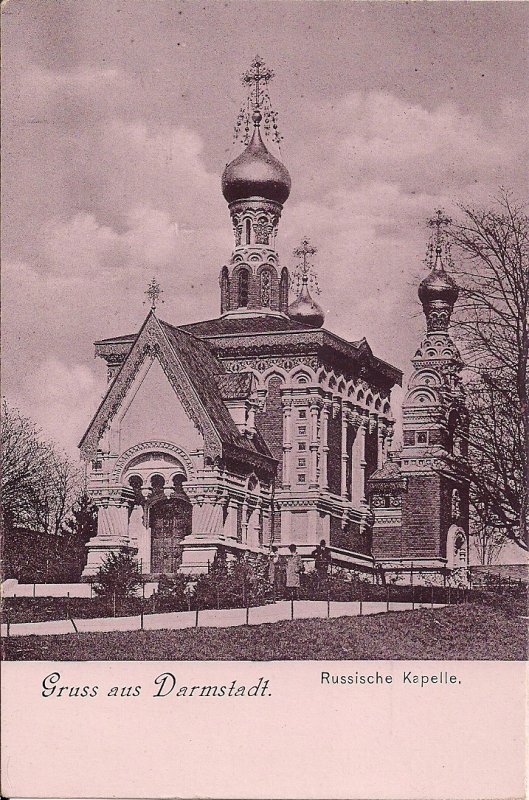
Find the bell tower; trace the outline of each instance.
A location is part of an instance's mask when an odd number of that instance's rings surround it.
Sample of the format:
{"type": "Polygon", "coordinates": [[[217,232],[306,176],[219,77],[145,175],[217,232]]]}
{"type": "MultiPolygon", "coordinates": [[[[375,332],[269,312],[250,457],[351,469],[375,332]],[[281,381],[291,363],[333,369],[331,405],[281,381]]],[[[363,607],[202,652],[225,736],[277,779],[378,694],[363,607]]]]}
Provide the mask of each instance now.
{"type": "Polygon", "coordinates": [[[248,90],[248,96],[240,111],[235,128],[235,141],[239,140],[246,145],[245,150],[226,166],[222,178],[222,192],[228,203],[234,234],[234,249],[228,263],[222,267],[220,276],[221,298],[221,315],[252,316],[258,314],[287,315],[289,276],[287,269],[280,267],[276,246],[276,236],[283,206],[290,193],[291,181],[288,171],[281,161],[271,154],[263,141],[261,130],[279,146],[281,138],[277,126],[277,115],[271,106],[267,87],[274,74],[257,55],[242,79],[248,90]]]}
{"type": "Polygon", "coordinates": [[[409,381],[407,394],[403,404],[403,447],[401,453],[401,474],[407,480],[408,492],[403,496],[402,523],[406,538],[405,549],[424,558],[446,558],[449,567],[453,568],[454,555],[452,538],[458,543],[457,563],[465,568],[468,555],[468,488],[461,466],[466,455],[466,432],[468,428],[468,416],[461,379],[462,361],[458,350],[450,335],[449,329],[452,312],[459,294],[459,288],[446,269],[452,265],[447,230],[451,221],[438,211],[428,224],[432,232],[428,246],[426,262],[431,271],[420,284],[418,292],[426,319],[426,332],[412,360],[414,370],[409,381]]]}

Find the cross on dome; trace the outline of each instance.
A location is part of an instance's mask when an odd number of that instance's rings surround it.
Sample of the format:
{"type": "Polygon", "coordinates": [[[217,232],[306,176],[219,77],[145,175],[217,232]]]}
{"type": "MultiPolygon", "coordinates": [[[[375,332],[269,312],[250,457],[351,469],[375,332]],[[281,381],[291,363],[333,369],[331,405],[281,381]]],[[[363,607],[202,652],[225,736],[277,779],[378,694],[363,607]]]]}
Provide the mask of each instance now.
{"type": "Polygon", "coordinates": [[[307,238],[304,238],[299,246],[293,250],[293,255],[299,259],[300,259],[299,264],[297,269],[301,271],[303,275],[308,275],[312,267],[312,265],[308,259],[309,256],[313,256],[317,253],[317,249],[312,246],[307,238]]]}
{"type": "Polygon", "coordinates": [[[305,237],[301,242],[299,246],[293,250],[293,256],[298,259],[298,263],[294,270],[292,275],[291,288],[298,293],[303,285],[308,285],[316,294],[320,294],[320,290],[316,274],[311,259],[318,251],[315,247],[311,245],[309,240],[305,237]]]}
{"type": "Polygon", "coordinates": [[[272,107],[268,90],[268,85],[274,76],[274,72],[266,66],[264,60],[257,55],[254,59],[249,69],[242,76],[242,82],[247,88],[248,94],[240,109],[234,129],[234,143],[239,140],[247,146],[250,141],[251,122],[256,129],[262,124],[265,135],[270,136],[273,142],[279,146],[283,137],[280,135],[277,122],[277,113],[272,107]]]}

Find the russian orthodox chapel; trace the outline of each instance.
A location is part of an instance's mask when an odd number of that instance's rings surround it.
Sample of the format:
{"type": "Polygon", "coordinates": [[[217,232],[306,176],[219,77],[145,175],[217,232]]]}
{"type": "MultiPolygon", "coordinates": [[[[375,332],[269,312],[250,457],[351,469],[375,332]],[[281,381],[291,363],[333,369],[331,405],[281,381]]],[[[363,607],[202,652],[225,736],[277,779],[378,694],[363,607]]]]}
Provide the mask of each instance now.
{"type": "Polygon", "coordinates": [[[324,328],[324,313],[316,301],[311,259],[316,251],[305,239],[295,252],[300,264],[292,277],[275,248],[281,216],[292,182],[286,167],[268,149],[262,137],[278,141],[276,114],[271,108],[267,87],[272,74],[258,57],[243,79],[249,88],[248,101],[239,114],[236,130],[246,147],[223,171],[222,188],[233,226],[234,247],[230,258],[220,271],[220,316],[206,321],[174,327],[155,312],[160,288],[154,280],[149,288],[152,308],[138,333],[95,342],[96,354],[108,364],[108,389],[79,447],[88,464],[89,492],[98,510],[98,534],[89,542],[85,576],[93,575],[110,552],[132,551],[148,575],[206,571],[216,555],[267,554],[272,542],[285,552],[292,542],[306,558],[323,538],[330,547],[334,564],[369,574],[381,567],[402,577],[411,564],[435,575],[467,565],[468,505],[464,477],[451,467],[450,451],[462,445],[458,433],[466,418],[460,379],[461,360],[448,332],[450,315],[459,291],[445,269],[442,218],[436,219],[430,274],[418,289],[427,320],[427,332],[413,360],[414,369],[403,410],[403,447],[398,453],[390,451],[394,422],[389,400],[393,385],[401,383],[402,372],[374,355],[366,340],[348,342],[324,328]]]}

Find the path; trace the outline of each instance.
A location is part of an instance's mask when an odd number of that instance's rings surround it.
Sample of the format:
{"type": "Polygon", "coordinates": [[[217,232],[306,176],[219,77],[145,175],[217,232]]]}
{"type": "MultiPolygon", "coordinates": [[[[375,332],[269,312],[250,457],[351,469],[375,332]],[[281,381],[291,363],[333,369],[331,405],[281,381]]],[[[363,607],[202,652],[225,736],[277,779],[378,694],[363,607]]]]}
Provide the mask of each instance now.
{"type": "MultiPolygon", "coordinates": [[[[92,632],[127,631],[140,629],[140,616],[136,615],[125,617],[113,617],[82,619],[75,618],[75,624],[79,633],[92,632]]],[[[185,611],[154,614],[145,614],[144,619],[144,629],[149,630],[168,629],[172,630],[196,627],[196,611],[185,611]]],[[[71,620],[55,620],[30,623],[11,623],[10,628],[10,636],[72,634],[74,630],[71,620]]],[[[199,611],[199,627],[231,627],[244,625],[246,621],[246,608],[239,609],[203,610],[199,611]]],[[[291,605],[289,601],[281,601],[264,606],[249,607],[248,622],[251,626],[291,619],[291,605]]],[[[327,618],[327,603],[323,601],[294,601],[294,619],[327,618]]],[[[330,617],[356,616],[360,615],[360,605],[358,601],[352,602],[330,602],[330,617]]],[[[362,602],[362,615],[370,615],[388,612],[386,602],[362,602]]],[[[412,609],[411,603],[390,603],[390,611],[403,611],[412,609]]],[[[7,636],[7,625],[2,623],[1,630],[2,636],[7,636]]],[[[415,604],[415,608],[431,608],[430,604],[415,604]]],[[[441,608],[442,604],[435,604],[434,608],[441,608]]]]}

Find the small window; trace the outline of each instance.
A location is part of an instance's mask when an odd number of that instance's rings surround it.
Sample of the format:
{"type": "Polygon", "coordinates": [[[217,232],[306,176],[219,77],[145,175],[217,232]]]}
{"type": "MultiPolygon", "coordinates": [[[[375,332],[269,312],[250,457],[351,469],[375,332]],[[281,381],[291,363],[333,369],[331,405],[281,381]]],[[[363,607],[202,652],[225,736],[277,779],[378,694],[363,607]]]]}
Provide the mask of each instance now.
{"type": "Polygon", "coordinates": [[[417,439],[416,439],[418,444],[427,444],[428,440],[428,436],[427,432],[418,432],[417,435],[417,439]]]}
{"type": "Polygon", "coordinates": [[[298,426],[298,434],[301,435],[305,435],[306,433],[306,426],[298,426]]]}
{"type": "Polygon", "coordinates": [[[251,223],[249,219],[245,219],[245,241],[248,246],[251,242],[251,223]]]}
{"type": "Polygon", "coordinates": [[[306,443],[304,442],[298,442],[298,450],[301,451],[305,451],[306,449],[306,443]]]}
{"type": "Polygon", "coordinates": [[[298,482],[301,484],[306,482],[306,475],[303,473],[302,473],[298,475],[298,482]]]}
{"type": "Polygon", "coordinates": [[[300,468],[304,468],[306,465],[306,460],[305,458],[302,458],[298,459],[298,467],[300,468]]]}
{"type": "Polygon", "coordinates": [[[299,418],[302,419],[306,419],[306,410],[304,409],[300,409],[298,413],[299,418]]]}

